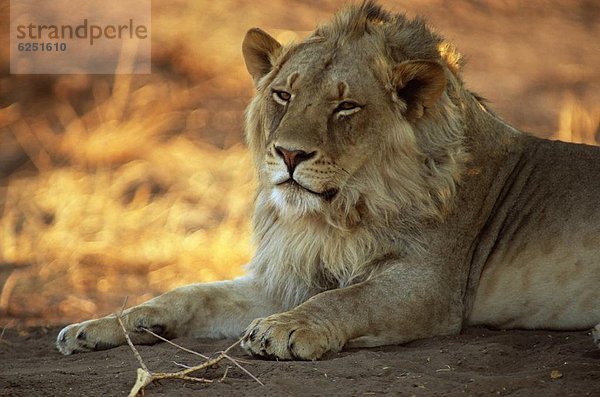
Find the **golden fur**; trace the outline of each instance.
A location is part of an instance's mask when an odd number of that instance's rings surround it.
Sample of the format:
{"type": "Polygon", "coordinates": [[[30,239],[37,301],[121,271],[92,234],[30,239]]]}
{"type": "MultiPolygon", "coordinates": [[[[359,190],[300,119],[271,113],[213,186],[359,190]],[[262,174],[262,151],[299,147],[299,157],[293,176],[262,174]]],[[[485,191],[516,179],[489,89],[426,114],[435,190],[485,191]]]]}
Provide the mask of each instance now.
{"type": "MultiPolygon", "coordinates": [[[[267,109],[271,83],[278,75],[273,73],[257,79],[257,92],[247,110],[247,141],[256,161],[259,183],[256,213],[254,219],[258,252],[252,266],[259,273],[269,274],[269,285],[283,293],[294,306],[316,292],[335,287],[343,287],[367,278],[374,270],[373,261],[398,250],[415,253],[422,249],[418,228],[420,223],[430,219],[442,219],[452,204],[456,184],[467,156],[463,148],[463,136],[456,105],[445,95],[438,99],[441,111],[429,110],[430,117],[412,126],[399,112],[383,112],[381,118],[371,120],[372,128],[384,131],[386,141],[382,143],[384,151],[367,163],[349,179],[342,182],[346,186],[330,204],[314,208],[308,203],[300,201],[280,211],[270,198],[272,186],[265,174],[265,159],[268,137],[264,132],[270,122],[267,109]],[[289,263],[289,267],[274,267],[273,263],[289,263]],[[389,248],[390,237],[397,241],[389,248]],[[296,279],[290,281],[290,270],[296,279]],[[317,287],[306,291],[306,286],[317,287]]],[[[437,48],[445,44],[427,29],[421,20],[409,21],[400,16],[392,17],[371,5],[367,4],[336,15],[331,24],[320,27],[301,44],[278,48],[274,51],[273,70],[279,72],[292,57],[298,62],[310,62],[311,53],[302,53],[303,44],[324,46],[332,52],[354,37],[363,38],[367,30],[370,34],[368,44],[376,48],[374,72],[394,96],[397,83],[394,67],[405,59],[441,60],[437,48]],[[397,40],[409,40],[412,47],[401,50],[385,44],[397,40]],[[384,24],[382,18],[394,20],[384,24]],[[391,59],[385,56],[390,53],[394,54],[391,59]]],[[[297,135],[308,135],[313,127],[298,115],[298,123],[291,126],[297,135]]],[[[395,106],[402,111],[406,104],[396,99],[395,106]]],[[[350,64],[356,59],[345,59],[350,64]]],[[[383,101],[387,98],[374,97],[383,101]]]]}
{"type": "MultiPolygon", "coordinates": [[[[139,328],[149,327],[169,338],[186,334],[211,337],[238,336],[245,329],[242,345],[250,354],[285,359],[315,359],[346,346],[373,346],[459,332],[463,324],[485,324],[503,327],[586,329],[600,322],[600,245],[592,240],[600,230],[600,215],[595,207],[600,197],[600,149],[541,140],[515,130],[489,111],[476,96],[465,89],[461,76],[461,57],[453,46],[431,31],[422,20],[389,14],[371,2],[346,8],[300,43],[283,46],[260,29],[250,29],[243,43],[244,58],[257,90],[246,112],[246,138],[254,159],[258,182],[254,226],[257,251],[248,268],[248,275],[236,280],[182,287],[125,312],[124,320],[137,344],[155,341],[139,328]]],[[[113,316],[66,327],[58,336],[57,346],[64,354],[107,348],[125,343],[113,316]]]]}

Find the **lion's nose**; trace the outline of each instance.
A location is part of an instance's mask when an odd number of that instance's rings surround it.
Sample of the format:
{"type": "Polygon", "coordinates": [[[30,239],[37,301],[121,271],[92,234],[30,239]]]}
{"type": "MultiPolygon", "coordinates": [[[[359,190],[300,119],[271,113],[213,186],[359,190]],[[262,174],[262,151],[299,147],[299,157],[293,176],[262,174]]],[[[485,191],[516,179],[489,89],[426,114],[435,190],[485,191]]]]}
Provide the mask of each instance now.
{"type": "Polygon", "coordinates": [[[316,152],[308,152],[301,150],[292,150],[286,149],[280,146],[275,146],[275,152],[282,158],[286,165],[291,176],[298,164],[311,158],[315,156],[316,152]]]}

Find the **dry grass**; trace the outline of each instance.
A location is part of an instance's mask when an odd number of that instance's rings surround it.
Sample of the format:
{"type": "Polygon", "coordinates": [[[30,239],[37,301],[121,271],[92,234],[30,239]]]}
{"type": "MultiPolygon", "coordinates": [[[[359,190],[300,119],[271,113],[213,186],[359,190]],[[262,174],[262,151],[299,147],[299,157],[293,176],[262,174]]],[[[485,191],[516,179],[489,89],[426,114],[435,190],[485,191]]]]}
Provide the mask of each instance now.
{"type": "MultiPolygon", "coordinates": [[[[44,122],[32,124],[25,118],[17,118],[11,130],[38,170],[33,176],[14,176],[9,182],[1,221],[0,262],[22,264],[24,269],[15,271],[4,284],[0,298],[0,309],[53,317],[92,315],[101,310],[94,302],[98,295],[105,294],[121,299],[124,291],[148,291],[154,293],[185,283],[229,278],[239,274],[250,253],[248,220],[251,209],[252,177],[249,157],[243,147],[236,145],[224,150],[194,141],[184,134],[164,136],[178,119],[186,116],[169,101],[163,101],[167,87],[149,85],[134,91],[122,102],[115,95],[80,118],[67,106],[60,107],[58,116],[61,121],[60,140],[44,122]],[[35,307],[41,303],[27,297],[35,285],[44,285],[40,296],[45,313],[35,313],[35,307]],[[48,307],[46,291],[56,299],[48,307]],[[67,162],[61,166],[52,165],[57,161],[67,162]]],[[[126,82],[117,81],[113,91],[119,91],[126,82]]],[[[186,94],[185,90],[175,94],[179,97],[186,94]]]]}
{"type": "MultiPolygon", "coordinates": [[[[158,293],[186,283],[223,279],[238,276],[251,253],[249,220],[252,206],[253,178],[250,157],[241,143],[242,111],[251,93],[250,79],[246,77],[238,47],[245,29],[260,24],[283,40],[300,36],[341,2],[327,1],[317,8],[305,2],[261,2],[252,5],[232,0],[221,2],[153,2],[154,75],[121,77],[59,76],[55,78],[0,77],[0,94],[4,98],[0,110],[0,193],[0,326],[15,318],[20,324],[41,323],[63,323],[116,311],[125,295],[131,296],[134,305],[158,293]],[[259,5],[270,7],[266,14],[259,5]]],[[[554,138],[597,144],[600,107],[565,88],[554,138]]]]}

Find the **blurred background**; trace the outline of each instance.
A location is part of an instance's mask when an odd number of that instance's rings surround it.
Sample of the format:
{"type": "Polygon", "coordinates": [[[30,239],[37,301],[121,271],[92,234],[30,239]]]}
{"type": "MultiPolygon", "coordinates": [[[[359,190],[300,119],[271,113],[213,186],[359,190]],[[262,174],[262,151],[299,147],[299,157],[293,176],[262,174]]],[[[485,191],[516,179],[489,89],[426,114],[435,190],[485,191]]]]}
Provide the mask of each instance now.
{"type": "MultiPolygon", "coordinates": [[[[300,39],[346,2],[342,1],[224,0],[158,0],[152,2],[152,75],[78,75],[56,76],[9,75],[8,22],[0,26],[0,327],[66,323],[115,312],[129,295],[128,305],[134,305],[181,284],[230,278],[242,274],[242,266],[251,257],[250,226],[254,177],[250,159],[242,141],[243,110],[254,92],[240,53],[241,42],[247,29],[258,25],[283,42],[300,39]]],[[[380,1],[389,9],[423,16],[456,45],[466,58],[465,79],[469,88],[488,99],[492,108],[513,125],[542,137],[595,144],[600,140],[600,5],[599,1],[424,0],[416,1],[380,1]]],[[[0,0],[0,19],[9,21],[8,0],[0,0]]]]}

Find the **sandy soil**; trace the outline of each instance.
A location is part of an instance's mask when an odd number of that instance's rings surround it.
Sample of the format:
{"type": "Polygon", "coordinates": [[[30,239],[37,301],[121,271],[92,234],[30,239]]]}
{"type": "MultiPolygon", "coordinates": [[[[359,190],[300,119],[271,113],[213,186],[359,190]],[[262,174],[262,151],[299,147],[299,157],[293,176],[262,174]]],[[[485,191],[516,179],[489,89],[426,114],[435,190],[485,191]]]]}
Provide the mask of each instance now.
{"type": "MultiPolygon", "coordinates": [[[[324,360],[315,362],[274,362],[248,358],[239,349],[232,354],[247,361],[245,366],[266,385],[261,386],[237,368],[229,368],[225,379],[221,381],[225,365],[197,375],[216,380],[210,384],[195,384],[179,381],[164,381],[159,385],[151,385],[146,390],[146,396],[170,395],[185,396],[208,392],[212,396],[246,395],[250,396],[371,395],[428,395],[575,396],[600,396],[600,351],[593,346],[588,332],[508,331],[495,331],[482,328],[469,328],[461,335],[417,341],[401,346],[347,351],[328,355],[324,360]]],[[[59,329],[35,328],[24,331],[7,330],[0,344],[0,396],[91,396],[126,395],[135,381],[137,362],[130,349],[125,346],[108,351],[62,356],[54,349],[54,340],[59,329]]],[[[138,350],[152,371],[176,371],[176,364],[197,365],[196,357],[161,342],[153,346],[140,346],[138,350]]],[[[209,355],[225,348],[233,342],[182,338],[175,341],[181,345],[209,355]]]]}

